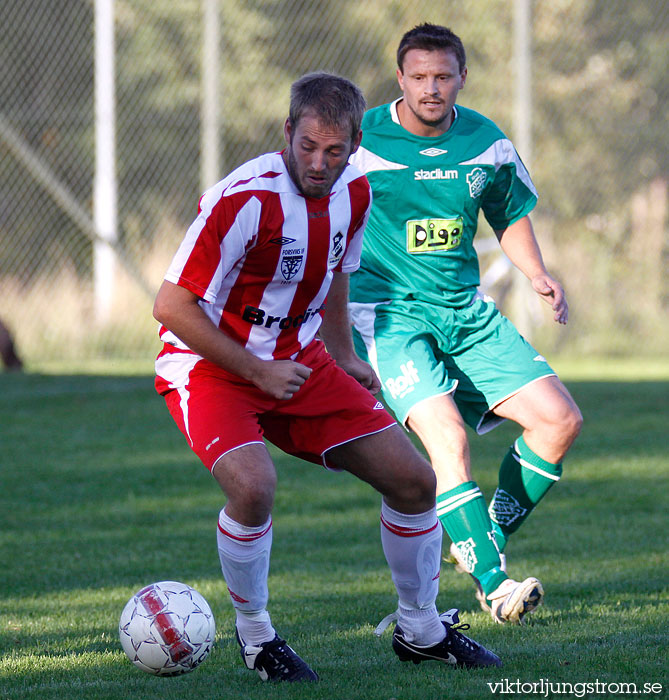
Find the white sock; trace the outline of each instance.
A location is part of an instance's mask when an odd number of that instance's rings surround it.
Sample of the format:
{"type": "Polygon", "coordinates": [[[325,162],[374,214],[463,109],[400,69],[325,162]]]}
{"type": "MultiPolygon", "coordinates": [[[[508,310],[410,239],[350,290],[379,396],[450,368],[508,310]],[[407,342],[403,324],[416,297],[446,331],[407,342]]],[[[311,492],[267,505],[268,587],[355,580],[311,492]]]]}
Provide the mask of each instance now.
{"type": "Polygon", "coordinates": [[[257,646],[264,642],[273,640],[276,634],[271,622],[269,614],[267,610],[263,610],[255,612],[248,612],[236,609],[236,626],[242,643],[257,646]]]}
{"type": "Polygon", "coordinates": [[[437,611],[435,602],[438,593],[442,542],[442,530],[436,516],[436,507],[422,514],[405,514],[397,512],[382,502],[381,515],[381,537],[383,549],[399,596],[398,621],[407,641],[423,646],[430,646],[442,640],[446,633],[437,611]]]}
{"type": "Polygon", "coordinates": [[[271,518],[260,527],[251,527],[242,525],[228,516],[223,508],[219,515],[217,535],[218,550],[223,574],[236,615],[236,625],[243,642],[247,644],[258,645],[264,642],[273,640],[276,634],[266,608],[268,600],[268,589],[267,582],[272,541],[272,523],[271,518]]]}

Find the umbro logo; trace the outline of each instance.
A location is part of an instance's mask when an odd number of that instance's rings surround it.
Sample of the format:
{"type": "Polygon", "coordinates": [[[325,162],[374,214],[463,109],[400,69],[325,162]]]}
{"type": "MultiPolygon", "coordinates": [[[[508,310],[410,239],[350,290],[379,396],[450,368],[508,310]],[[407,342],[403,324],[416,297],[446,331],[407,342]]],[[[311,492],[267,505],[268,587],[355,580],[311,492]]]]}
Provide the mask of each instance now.
{"type": "Polygon", "coordinates": [[[274,244],[279,245],[281,246],[290,244],[295,242],[297,240],[292,238],[286,237],[277,237],[279,238],[270,239],[270,242],[274,244]]]}
{"type": "Polygon", "coordinates": [[[378,400],[373,408],[373,410],[384,410],[384,408],[383,404],[379,401],[378,400]]]}
{"type": "Polygon", "coordinates": [[[440,155],[446,154],[449,151],[433,147],[432,147],[423,150],[418,152],[422,155],[430,157],[434,157],[440,155]]]}

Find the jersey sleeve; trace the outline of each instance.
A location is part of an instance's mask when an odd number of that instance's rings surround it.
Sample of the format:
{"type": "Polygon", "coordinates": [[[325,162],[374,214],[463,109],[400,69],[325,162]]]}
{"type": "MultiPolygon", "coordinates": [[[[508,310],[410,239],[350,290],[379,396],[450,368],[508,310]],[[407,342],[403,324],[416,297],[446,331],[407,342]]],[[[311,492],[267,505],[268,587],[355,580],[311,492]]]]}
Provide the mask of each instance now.
{"type": "Polygon", "coordinates": [[[512,152],[507,162],[503,162],[498,168],[492,185],[482,203],[482,208],[485,218],[494,230],[503,230],[513,223],[529,213],[535,207],[537,200],[537,193],[529,174],[513,147],[511,147],[512,152]]]}
{"type": "Polygon", "coordinates": [[[189,228],[165,276],[166,280],[185,288],[209,303],[214,303],[222,281],[243,255],[257,233],[261,207],[257,201],[235,195],[227,196],[223,193],[209,191],[201,198],[199,214],[189,228]]]}
{"type": "Polygon", "coordinates": [[[364,232],[369,219],[372,205],[372,192],[367,178],[363,176],[353,183],[351,188],[352,196],[352,208],[354,212],[357,206],[362,213],[356,218],[352,217],[350,234],[345,253],[335,270],[350,274],[359,268],[362,249],[364,232]]]}

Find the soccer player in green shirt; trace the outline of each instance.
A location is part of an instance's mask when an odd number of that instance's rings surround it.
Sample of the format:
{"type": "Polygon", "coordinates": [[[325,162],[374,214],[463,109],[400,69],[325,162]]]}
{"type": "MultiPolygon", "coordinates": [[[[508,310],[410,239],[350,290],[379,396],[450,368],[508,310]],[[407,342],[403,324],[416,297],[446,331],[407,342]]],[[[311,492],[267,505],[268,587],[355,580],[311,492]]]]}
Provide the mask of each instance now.
{"type": "Polygon", "coordinates": [[[529,279],[535,292],[552,306],[556,323],[567,323],[568,307],[563,288],[547,271],[528,216],[537,201],[536,189],[513,145],[490,119],[455,103],[468,75],[462,40],[445,27],[425,23],[404,34],[397,51],[397,75],[402,97],[367,112],[363,121],[363,141],[350,161],[366,174],[372,186],[374,201],[364,239],[361,268],[351,276],[350,309],[356,329],[356,349],[373,365],[383,385],[383,396],[400,421],[422,440],[437,476],[437,515],[452,541],[450,557],[475,579],[479,603],[499,622],[519,623],[543,601],[543,586],[534,576],[518,582],[507,575],[504,551],[508,540],[561,475],[563,458],[581,429],[582,417],[572,397],[544,359],[497,309],[493,301],[479,292],[479,263],[473,243],[480,209],[493,229],[505,254],[529,279]],[[482,435],[508,418],[523,429],[501,462],[498,486],[489,507],[472,476],[465,423],[482,435]]]}

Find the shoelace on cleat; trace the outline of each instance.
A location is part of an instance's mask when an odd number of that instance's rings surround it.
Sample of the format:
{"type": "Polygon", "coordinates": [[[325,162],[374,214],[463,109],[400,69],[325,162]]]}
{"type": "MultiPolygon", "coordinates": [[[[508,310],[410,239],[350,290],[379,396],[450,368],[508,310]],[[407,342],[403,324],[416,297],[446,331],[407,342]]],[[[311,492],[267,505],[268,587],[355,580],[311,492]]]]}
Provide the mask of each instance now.
{"type": "Polygon", "coordinates": [[[470,628],[470,624],[462,624],[458,626],[450,628],[450,632],[453,634],[460,644],[462,644],[471,650],[474,651],[478,649],[480,645],[464,634],[460,631],[465,631],[470,628]]]}
{"type": "Polygon", "coordinates": [[[397,610],[383,618],[380,622],[375,629],[374,634],[379,637],[380,637],[388,626],[393,622],[397,622],[399,615],[397,610]]]}
{"type": "MultiPolygon", "coordinates": [[[[447,625],[451,629],[469,629],[469,625],[465,623],[459,624],[459,610],[454,608],[440,614],[439,619],[447,625]]],[[[396,610],[383,618],[377,626],[375,630],[375,635],[380,637],[389,625],[393,622],[397,622],[399,618],[399,610],[396,610]]]]}
{"type": "Polygon", "coordinates": [[[462,633],[470,629],[470,624],[466,623],[460,623],[459,618],[459,611],[456,609],[452,609],[440,615],[440,619],[446,624],[449,630],[459,645],[464,646],[468,649],[475,652],[480,648],[479,644],[464,634],[462,633]]]}
{"type": "Polygon", "coordinates": [[[263,651],[259,654],[257,663],[262,666],[269,665],[272,671],[280,674],[286,678],[300,674],[307,670],[308,666],[300,657],[292,653],[285,640],[278,638],[264,646],[263,651]]]}

